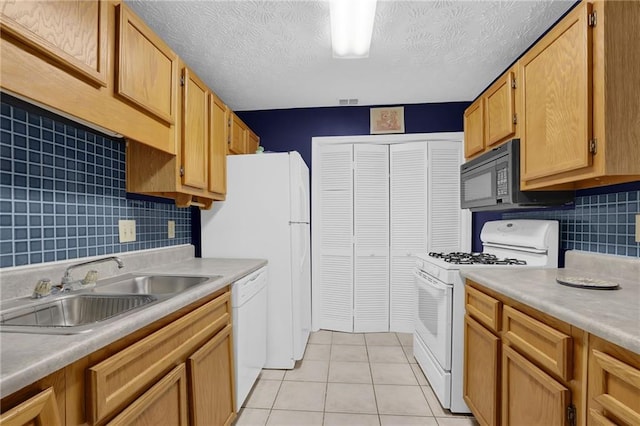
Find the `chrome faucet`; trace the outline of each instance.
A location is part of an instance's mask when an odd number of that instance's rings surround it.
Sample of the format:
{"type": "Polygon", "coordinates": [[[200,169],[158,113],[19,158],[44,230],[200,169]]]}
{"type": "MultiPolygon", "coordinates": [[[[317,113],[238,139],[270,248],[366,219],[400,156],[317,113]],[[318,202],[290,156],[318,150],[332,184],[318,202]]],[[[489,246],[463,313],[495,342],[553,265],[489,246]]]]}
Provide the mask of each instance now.
{"type": "Polygon", "coordinates": [[[71,270],[81,266],[84,266],[109,261],[113,261],[117,263],[119,269],[124,268],[124,262],[119,257],[115,256],[111,256],[102,258],[80,263],[69,266],[65,271],[64,275],[61,281],[61,285],[64,292],[65,286],[66,286],[74,281],[71,275],[71,270]]]}

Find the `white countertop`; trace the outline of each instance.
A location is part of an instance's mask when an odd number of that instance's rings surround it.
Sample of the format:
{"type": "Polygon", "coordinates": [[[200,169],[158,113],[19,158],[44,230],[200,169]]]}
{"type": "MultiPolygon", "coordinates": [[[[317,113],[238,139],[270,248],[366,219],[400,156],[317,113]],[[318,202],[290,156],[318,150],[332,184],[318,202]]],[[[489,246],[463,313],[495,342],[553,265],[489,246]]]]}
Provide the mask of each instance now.
{"type": "Polygon", "coordinates": [[[463,276],[506,296],[627,349],[640,354],[640,275],[635,279],[614,278],[622,287],[617,290],[599,290],[576,288],[558,284],[556,280],[557,273],[566,273],[576,276],[585,276],[585,270],[576,268],[556,269],[524,269],[490,268],[488,269],[460,269],[463,276]]]}
{"type": "Polygon", "coordinates": [[[219,275],[223,277],[214,281],[194,287],[180,294],[108,324],[95,327],[91,332],[72,335],[56,335],[13,333],[0,333],[0,397],[4,397],[46,376],[103,347],[216,291],[265,265],[267,260],[251,259],[206,259],[192,258],[177,262],[146,268],[135,272],[178,275],[195,275],[206,276],[219,275]]]}

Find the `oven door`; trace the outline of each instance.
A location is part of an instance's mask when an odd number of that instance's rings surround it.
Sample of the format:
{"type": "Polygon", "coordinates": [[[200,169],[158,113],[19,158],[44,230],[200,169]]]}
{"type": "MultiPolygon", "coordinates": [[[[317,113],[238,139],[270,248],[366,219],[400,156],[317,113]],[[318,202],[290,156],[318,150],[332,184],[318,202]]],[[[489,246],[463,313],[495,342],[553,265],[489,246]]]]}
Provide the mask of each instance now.
{"type": "Polygon", "coordinates": [[[453,285],[448,285],[418,269],[414,269],[415,280],[417,289],[418,300],[416,314],[415,331],[425,344],[433,357],[437,360],[443,370],[451,371],[452,310],[453,285]]]}

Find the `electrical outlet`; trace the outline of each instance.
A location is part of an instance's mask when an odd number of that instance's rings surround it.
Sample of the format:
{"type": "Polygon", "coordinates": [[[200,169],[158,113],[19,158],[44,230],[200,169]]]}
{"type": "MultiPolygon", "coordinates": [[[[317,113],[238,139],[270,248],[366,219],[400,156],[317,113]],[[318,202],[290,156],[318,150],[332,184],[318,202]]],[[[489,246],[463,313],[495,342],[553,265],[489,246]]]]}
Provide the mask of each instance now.
{"type": "Polygon", "coordinates": [[[168,238],[171,239],[175,238],[175,221],[171,220],[169,220],[168,223],[168,238]]]}
{"type": "Polygon", "coordinates": [[[118,224],[119,226],[119,243],[131,242],[136,241],[136,233],[135,220],[119,220],[118,224]]]}
{"type": "Polygon", "coordinates": [[[640,242],[640,214],[636,214],[635,219],[635,240],[636,242],[640,242]]]}

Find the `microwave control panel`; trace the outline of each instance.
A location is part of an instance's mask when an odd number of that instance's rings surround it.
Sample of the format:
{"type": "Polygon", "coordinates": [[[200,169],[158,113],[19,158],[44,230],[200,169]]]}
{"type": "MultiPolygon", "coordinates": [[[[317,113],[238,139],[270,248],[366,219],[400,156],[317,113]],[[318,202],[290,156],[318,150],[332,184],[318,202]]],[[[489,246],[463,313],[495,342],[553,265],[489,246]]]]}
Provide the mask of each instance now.
{"type": "Polygon", "coordinates": [[[496,171],[496,196],[501,197],[508,196],[509,192],[508,187],[508,168],[504,167],[496,171]]]}

